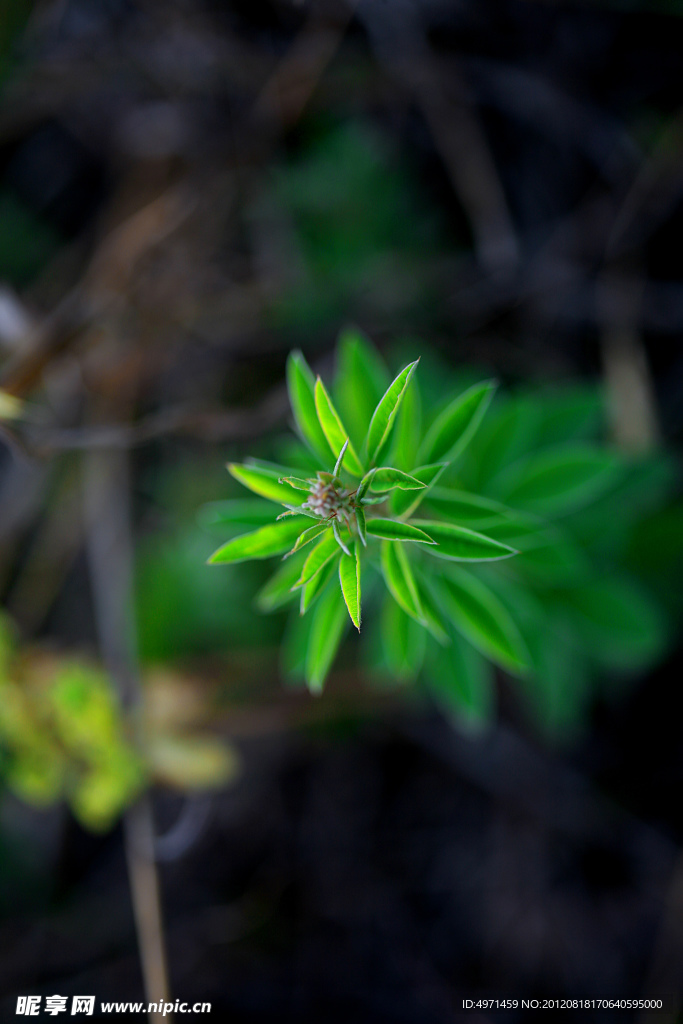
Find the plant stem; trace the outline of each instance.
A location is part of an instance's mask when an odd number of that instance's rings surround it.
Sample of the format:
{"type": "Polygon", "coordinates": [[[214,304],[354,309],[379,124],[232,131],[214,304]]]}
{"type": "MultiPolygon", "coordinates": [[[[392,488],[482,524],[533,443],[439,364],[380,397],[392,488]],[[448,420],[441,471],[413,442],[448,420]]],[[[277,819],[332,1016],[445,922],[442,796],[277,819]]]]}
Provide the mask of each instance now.
{"type": "MultiPolygon", "coordinates": [[[[86,453],[83,458],[85,529],[98,636],[103,660],[132,724],[136,743],[141,748],[140,720],[141,694],[131,614],[132,602],[132,536],[129,502],[130,493],[128,455],[124,449],[86,453]]],[[[154,855],[154,835],[150,798],[146,794],[124,815],[124,842],[146,1000],[162,1005],[170,1000],[158,876],[154,855]]],[[[149,1017],[154,1024],[170,1020],[170,1016],[152,1012],[149,1017]]]]}

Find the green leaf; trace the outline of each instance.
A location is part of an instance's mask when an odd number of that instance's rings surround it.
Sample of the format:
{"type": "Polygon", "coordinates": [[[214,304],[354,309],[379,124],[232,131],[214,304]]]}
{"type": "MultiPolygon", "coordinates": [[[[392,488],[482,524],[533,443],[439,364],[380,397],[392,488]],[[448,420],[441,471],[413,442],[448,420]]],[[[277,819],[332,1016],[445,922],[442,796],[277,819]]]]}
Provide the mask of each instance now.
{"type": "Polygon", "coordinates": [[[398,488],[401,490],[419,490],[425,488],[425,483],[413,476],[392,467],[378,467],[371,477],[369,486],[371,491],[376,492],[384,492],[398,488]]]}
{"type": "Polygon", "coordinates": [[[284,557],[288,558],[303,547],[311,542],[330,528],[328,522],[321,522],[304,530],[299,536],[293,548],[284,557]]]}
{"type": "Polygon", "coordinates": [[[287,551],[301,530],[301,523],[296,520],[270,524],[250,533],[235,538],[229,541],[212,554],[208,561],[209,564],[215,564],[234,563],[252,559],[264,559],[287,551]]]}
{"type": "Polygon", "coordinates": [[[526,671],[529,663],[528,653],[518,629],[504,606],[486,584],[466,570],[452,565],[447,576],[442,577],[442,593],[445,604],[455,628],[486,656],[509,671],[518,674],[526,671]]]}
{"type": "Polygon", "coordinates": [[[602,578],[582,587],[566,592],[564,605],[573,611],[572,621],[579,633],[589,654],[603,666],[613,669],[637,671],[652,663],[664,650],[666,639],[665,621],[661,611],[649,595],[628,578],[602,578]]]}
{"type": "Polygon", "coordinates": [[[304,564],[300,577],[295,586],[299,587],[311,580],[334,555],[338,552],[339,548],[331,530],[326,533],[326,534],[316,545],[308,556],[304,564]]]}
{"type": "Polygon", "coordinates": [[[339,575],[342,593],[351,619],[356,628],[360,631],[361,615],[361,574],[360,551],[357,545],[354,554],[342,554],[339,565],[339,575]]]}
{"type": "Polygon", "coordinates": [[[311,481],[294,476],[286,476],[279,478],[279,482],[287,484],[296,490],[302,491],[309,493],[311,489],[311,481]]]}
{"type": "Polygon", "coordinates": [[[495,690],[491,665],[475,648],[462,637],[456,634],[451,645],[445,649],[436,649],[430,660],[427,678],[431,692],[445,711],[455,715],[457,723],[470,731],[478,731],[491,722],[495,711],[495,690]]]}
{"type": "Polygon", "coordinates": [[[332,557],[312,579],[301,588],[300,609],[300,615],[305,615],[308,610],[322,592],[332,576],[336,573],[339,561],[342,556],[341,551],[336,551],[332,557]]]}
{"type": "Polygon", "coordinates": [[[424,628],[407,614],[391,597],[387,596],[382,608],[380,624],[381,637],[384,660],[390,672],[401,681],[415,679],[419,673],[424,659],[426,635],[424,628]]]}
{"type": "Polygon", "coordinates": [[[335,540],[344,554],[349,555],[351,554],[342,536],[338,521],[333,519],[332,524],[332,530],[335,540]]]}
{"type": "Polygon", "coordinates": [[[367,493],[369,489],[376,470],[375,467],[363,476],[356,492],[356,501],[359,502],[364,501],[367,493]]]}
{"type": "Polygon", "coordinates": [[[330,447],[318,419],[314,395],[314,377],[302,353],[296,350],[290,354],[287,363],[287,379],[290,401],[294,417],[300,433],[311,449],[324,465],[329,465],[331,453],[330,447]]]}
{"type": "Polygon", "coordinates": [[[278,569],[257,594],[255,598],[255,604],[258,610],[264,613],[269,613],[295,600],[298,595],[292,589],[300,574],[303,562],[303,555],[297,555],[282,563],[278,569]]]}
{"type": "Polygon", "coordinates": [[[348,328],[340,334],[338,345],[337,368],[334,386],[334,395],[340,414],[349,429],[353,443],[360,449],[365,437],[374,410],[389,384],[389,374],[381,358],[372,345],[357,328],[348,328]]]}
{"type": "Polygon", "coordinates": [[[407,470],[415,465],[421,437],[422,419],[422,413],[420,391],[417,377],[414,377],[409,388],[405,392],[394,426],[392,455],[389,461],[400,468],[407,470]]]}
{"type": "Polygon", "coordinates": [[[540,412],[538,405],[530,396],[510,396],[497,394],[490,410],[467,451],[466,458],[468,488],[475,491],[489,491],[490,482],[507,466],[526,453],[538,447],[536,442],[540,412]]]}
{"type": "MultiPolygon", "coordinates": [[[[298,434],[284,434],[273,439],[275,454],[277,461],[288,467],[290,472],[305,473],[305,478],[314,477],[321,466],[321,459],[313,453],[307,445],[303,444],[298,434]]],[[[329,456],[327,456],[324,464],[327,465],[329,461],[329,456]]]]}
{"type": "Polygon", "coordinates": [[[424,484],[424,490],[417,494],[406,494],[396,490],[390,495],[389,506],[393,515],[407,517],[412,514],[427,495],[448,464],[444,462],[419,467],[413,470],[412,476],[424,484]]]}
{"type": "MultiPolygon", "coordinates": [[[[349,436],[319,376],[316,381],[314,392],[316,410],[321,427],[334,457],[340,452],[349,436]]],[[[343,460],[346,470],[354,476],[362,477],[364,469],[353,447],[349,442],[343,460]]]]}
{"type": "Polygon", "coordinates": [[[350,442],[348,437],[342,447],[337,458],[334,468],[333,473],[333,477],[336,478],[341,470],[345,454],[350,442]]]}
{"type": "Polygon", "coordinates": [[[212,530],[226,526],[238,525],[243,526],[258,526],[273,522],[277,511],[270,502],[248,498],[213,502],[205,504],[198,513],[198,523],[202,528],[212,530]]]}
{"type": "Polygon", "coordinates": [[[413,520],[414,525],[425,530],[436,541],[436,545],[429,552],[438,557],[463,561],[490,561],[508,558],[518,553],[515,549],[506,544],[464,527],[449,523],[438,522],[431,520],[413,520]]]}
{"type": "Polygon", "coordinates": [[[293,515],[302,516],[315,520],[319,522],[321,517],[311,509],[283,502],[284,505],[287,511],[281,514],[277,517],[278,521],[293,515]]]}
{"type": "Polygon", "coordinates": [[[536,444],[539,449],[572,441],[597,439],[604,425],[605,415],[605,404],[599,388],[594,385],[565,385],[561,387],[552,387],[539,392],[537,388],[529,393],[529,401],[539,408],[540,418],[536,434],[536,444]]]}
{"type": "Polygon", "coordinates": [[[419,361],[417,360],[405,367],[392,383],[387,390],[374,411],[369,427],[366,442],[366,447],[368,459],[371,464],[375,462],[379,453],[388,439],[404,395],[419,361]]]}
{"type": "Polygon", "coordinates": [[[521,575],[537,586],[557,587],[574,585],[583,582],[590,572],[590,564],[583,552],[567,534],[553,536],[548,528],[544,535],[548,543],[531,545],[526,551],[522,546],[514,564],[515,572],[521,575]]]}
{"type": "Polygon", "coordinates": [[[422,530],[404,522],[380,518],[373,518],[366,521],[367,534],[391,541],[414,542],[428,544],[435,544],[434,540],[422,530]]]}
{"type": "Polygon", "coordinates": [[[364,509],[358,506],[355,510],[355,515],[358,532],[359,537],[363,546],[367,546],[367,538],[366,519],[364,509]]]}
{"type": "Polygon", "coordinates": [[[432,591],[426,575],[416,568],[415,576],[419,599],[423,617],[423,624],[440,645],[447,646],[451,643],[451,637],[452,629],[432,591]]]}
{"type": "Polygon", "coordinates": [[[327,675],[340,645],[347,619],[347,610],[338,588],[330,587],[325,592],[318,603],[313,616],[306,657],[305,675],[310,691],[316,693],[321,692],[327,675]]]}
{"type": "Polygon", "coordinates": [[[519,514],[494,499],[460,490],[434,486],[426,497],[429,507],[447,519],[482,529],[500,521],[505,522],[519,514]]]}
{"type": "Polygon", "coordinates": [[[612,453],[596,446],[582,445],[570,445],[532,455],[517,462],[498,478],[497,489],[500,497],[509,503],[542,515],[551,516],[569,513],[588,504],[607,490],[618,478],[622,465],[619,459],[612,453]]]}
{"type": "Polygon", "coordinates": [[[406,550],[403,546],[384,541],[381,546],[381,561],[382,571],[387,588],[398,604],[414,619],[424,625],[424,619],[417,587],[407,555],[406,550]]]}
{"type": "Polygon", "coordinates": [[[233,477],[256,494],[276,502],[297,504],[301,503],[301,492],[288,484],[279,482],[283,475],[281,471],[254,464],[241,464],[229,463],[227,468],[233,477]]]}
{"type": "Polygon", "coordinates": [[[477,429],[492,399],[496,384],[490,380],[473,386],[449,404],[432,425],[425,438],[420,453],[420,462],[432,463],[447,459],[452,460],[460,455],[477,429]]]}
{"type": "Polygon", "coordinates": [[[589,570],[589,562],[583,552],[568,533],[529,514],[518,513],[489,525],[486,529],[487,535],[510,544],[520,552],[513,563],[514,573],[521,574],[540,585],[571,585],[580,582],[589,570]]]}

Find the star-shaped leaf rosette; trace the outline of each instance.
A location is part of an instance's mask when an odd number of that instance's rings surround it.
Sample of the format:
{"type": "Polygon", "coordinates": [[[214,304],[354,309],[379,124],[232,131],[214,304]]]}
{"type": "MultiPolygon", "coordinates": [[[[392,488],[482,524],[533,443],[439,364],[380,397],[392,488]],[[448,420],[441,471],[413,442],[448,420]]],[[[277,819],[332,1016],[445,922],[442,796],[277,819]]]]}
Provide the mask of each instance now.
{"type": "Polygon", "coordinates": [[[507,610],[492,590],[466,568],[468,564],[509,559],[518,551],[492,531],[480,532],[462,523],[482,518],[494,528],[506,522],[506,512],[492,501],[437,484],[449,464],[460,456],[479,427],[493,395],[496,384],[485,380],[453,398],[434,420],[423,438],[419,436],[419,399],[415,379],[419,360],[409,363],[391,382],[377,353],[359,333],[349,331],[341,339],[333,399],[320,378],[315,378],[301,352],[290,354],[287,369],[289,395],[296,426],[306,449],[295,450],[297,468],[287,468],[256,460],[227,466],[233,477],[257,495],[285,508],[278,516],[266,502],[240,500],[216,503],[211,514],[212,523],[259,526],[226,542],[208,561],[217,565],[284,555],[281,565],[256,598],[261,611],[271,611],[296,599],[309,624],[296,632],[289,661],[296,662],[311,690],[320,692],[349,622],[361,630],[361,599],[367,588],[377,597],[376,578],[381,577],[386,589],[379,615],[382,630],[392,633],[394,650],[421,646],[431,639],[439,650],[467,640],[467,650],[450,653],[461,661],[478,652],[514,673],[524,673],[527,662],[525,645],[507,610]],[[436,499],[434,506],[425,504],[430,495],[436,499]]]}

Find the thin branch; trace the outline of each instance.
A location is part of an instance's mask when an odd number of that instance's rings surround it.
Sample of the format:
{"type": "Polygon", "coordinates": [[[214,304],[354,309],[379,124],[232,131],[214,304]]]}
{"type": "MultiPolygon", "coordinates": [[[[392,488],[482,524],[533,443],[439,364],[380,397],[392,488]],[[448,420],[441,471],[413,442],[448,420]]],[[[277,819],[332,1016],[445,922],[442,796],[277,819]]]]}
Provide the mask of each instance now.
{"type": "MultiPolygon", "coordinates": [[[[139,723],[142,700],[131,617],[132,601],[132,542],[129,502],[130,493],[128,459],[124,451],[86,453],[83,458],[86,538],[100,646],[104,662],[137,731],[136,740],[142,746],[139,723]]],[[[162,1003],[169,1002],[168,976],[157,871],[154,856],[153,818],[149,797],[145,794],[124,816],[125,849],[147,1002],[162,1003]]],[[[150,1020],[155,1024],[171,1019],[159,1013],[150,1013],[150,1020]]]]}
{"type": "Polygon", "coordinates": [[[638,328],[640,298],[643,291],[638,282],[610,271],[604,278],[601,341],[601,349],[609,412],[614,440],[623,449],[635,452],[647,452],[656,447],[660,439],[660,433],[653,385],[640,332],[638,328]]]}
{"type": "Polygon", "coordinates": [[[34,456],[46,457],[55,452],[73,450],[90,451],[112,449],[130,449],[167,436],[178,435],[192,437],[211,443],[219,441],[251,438],[267,432],[284,420],[289,409],[285,387],[277,387],[254,409],[219,410],[204,412],[182,405],[163,409],[140,420],[137,424],[117,423],[68,428],[27,424],[24,434],[25,443],[34,456]]]}
{"type": "Polygon", "coordinates": [[[469,219],[478,260],[489,273],[495,274],[513,269],[520,259],[516,234],[501,181],[474,103],[462,75],[453,61],[449,61],[448,94],[438,71],[437,58],[430,47],[416,4],[411,0],[401,0],[389,5],[380,0],[366,0],[359,9],[359,15],[364,21],[375,46],[379,60],[392,70],[395,76],[410,88],[421,107],[454,188],[469,219]]]}
{"type": "Polygon", "coordinates": [[[298,121],[313,95],[326,69],[337,51],[354,13],[358,0],[350,0],[335,7],[334,12],[327,10],[319,4],[314,6],[311,14],[286,54],[264,86],[254,105],[253,114],[257,119],[269,122],[278,121],[282,127],[290,127],[298,121]]]}

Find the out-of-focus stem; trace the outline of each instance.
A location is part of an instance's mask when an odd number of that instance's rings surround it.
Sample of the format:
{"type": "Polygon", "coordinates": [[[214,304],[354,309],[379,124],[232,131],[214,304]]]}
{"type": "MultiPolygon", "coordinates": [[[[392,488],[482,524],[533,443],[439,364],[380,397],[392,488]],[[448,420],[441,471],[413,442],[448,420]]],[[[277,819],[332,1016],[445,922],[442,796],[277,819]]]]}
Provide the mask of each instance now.
{"type": "Polygon", "coordinates": [[[641,289],[638,283],[624,276],[610,273],[604,276],[601,297],[601,350],[612,435],[619,447],[635,453],[649,451],[657,445],[660,435],[653,387],[645,352],[638,326],[638,317],[641,289]]]}
{"type": "MultiPolygon", "coordinates": [[[[124,818],[125,849],[146,997],[148,1001],[157,1003],[170,1001],[158,875],[155,859],[153,821],[149,798],[145,795],[132,807],[128,810],[124,818]]],[[[162,1020],[162,1014],[151,1013],[149,1018],[155,1023],[162,1020]]],[[[169,1020],[168,1014],[163,1020],[169,1020]]]]}
{"type": "MultiPolygon", "coordinates": [[[[128,453],[120,449],[86,453],[83,458],[86,537],[97,626],[102,657],[130,717],[136,740],[140,744],[139,724],[141,697],[131,613],[132,605],[132,535],[129,504],[130,487],[129,480],[128,453]]],[[[154,855],[153,817],[149,797],[143,796],[124,816],[124,838],[130,885],[146,998],[150,1002],[161,1004],[169,1002],[169,990],[158,876],[154,855]]],[[[155,1024],[172,1019],[154,1011],[149,1018],[155,1024]]]]}

